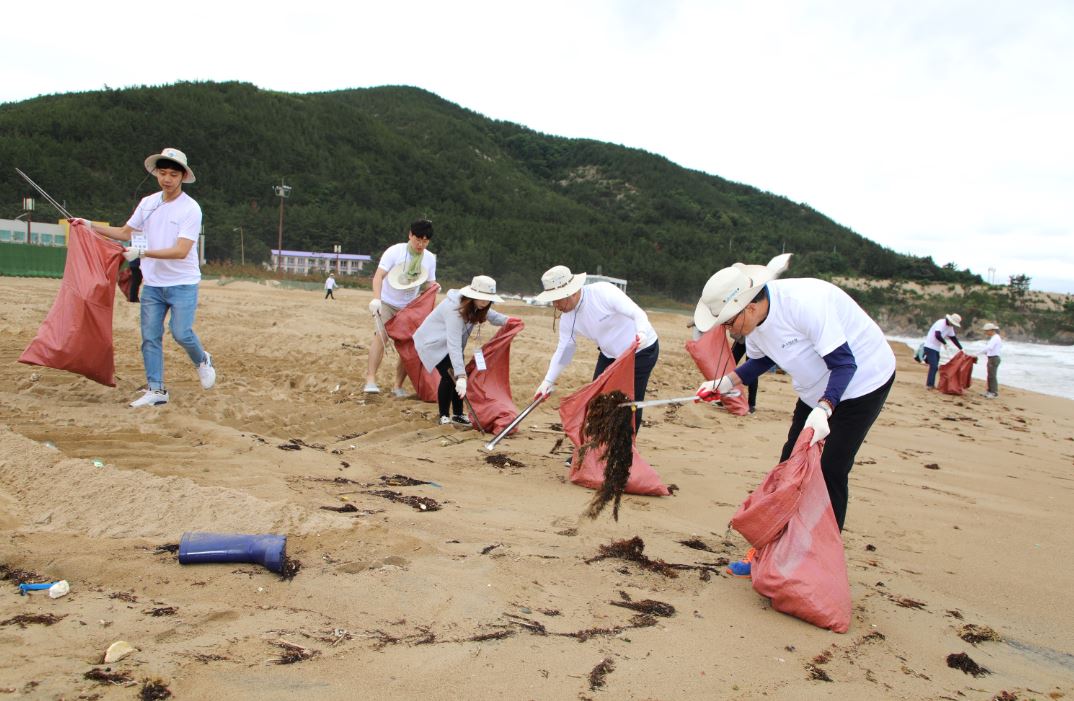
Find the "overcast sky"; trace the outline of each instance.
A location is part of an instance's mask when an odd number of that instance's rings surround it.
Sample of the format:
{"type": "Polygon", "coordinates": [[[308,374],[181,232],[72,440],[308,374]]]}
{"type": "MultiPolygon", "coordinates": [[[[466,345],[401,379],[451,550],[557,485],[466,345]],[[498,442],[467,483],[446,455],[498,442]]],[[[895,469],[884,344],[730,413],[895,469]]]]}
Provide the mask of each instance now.
{"type": "MultiPolygon", "coordinates": [[[[181,80],[246,81],[267,89],[302,92],[388,85],[415,85],[492,118],[509,120],[548,134],[589,138],[645,149],[683,165],[804,202],[842,224],[898,252],[931,256],[1004,284],[1012,274],[1028,274],[1037,289],[1074,292],[1074,6],[1070,0],[809,1],[597,0],[410,2],[202,2],[59,1],[6,13],[0,102],[21,101],[38,95],[170,83],[181,80]]],[[[189,154],[194,164],[208,155],[189,154]]]]}

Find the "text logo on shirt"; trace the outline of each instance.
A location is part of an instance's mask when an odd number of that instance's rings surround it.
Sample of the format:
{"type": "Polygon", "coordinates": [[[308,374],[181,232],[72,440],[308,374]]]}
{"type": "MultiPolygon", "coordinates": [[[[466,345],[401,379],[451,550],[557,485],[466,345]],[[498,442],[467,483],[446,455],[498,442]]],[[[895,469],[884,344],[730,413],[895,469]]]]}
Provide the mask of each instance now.
{"type": "Polygon", "coordinates": [[[782,344],[781,348],[785,350],[791,346],[799,342],[800,338],[794,338],[787,341],[782,344]]]}

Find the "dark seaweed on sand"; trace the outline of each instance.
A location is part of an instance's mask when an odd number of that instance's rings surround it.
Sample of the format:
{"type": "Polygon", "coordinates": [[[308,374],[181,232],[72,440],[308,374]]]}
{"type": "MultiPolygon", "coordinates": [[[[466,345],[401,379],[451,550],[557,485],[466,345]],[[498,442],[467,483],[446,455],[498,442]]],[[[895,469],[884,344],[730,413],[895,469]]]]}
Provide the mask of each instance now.
{"type": "Polygon", "coordinates": [[[605,676],[614,670],[614,664],[612,658],[604,658],[601,662],[597,664],[589,674],[589,680],[590,690],[597,690],[605,685],[605,676]]]}
{"type": "Polygon", "coordinates": [[[960,670],[975,677],[979,677],[991,674],[990,670],[977,664],[974,660],[964,653],[954,653],[947,656],[946,661],[948,667],[960,670]]]}
{"type": "Polygon", "coordinates": [[[626,608],[646,614],[663,617],[670,617],[674,615],[675,609],[672,605],[654,600],[647,599],[640,601],[614,601],[608,602],[612,605],[626,608]]]}
{"type": "Polygon", "coordinates": [[[586,560],[586,564],[609,558],[623,559],[637,563],[645,569],[660,573],[669,578],[677,578],[677,574],[672,566],[661,560],[652,560],[643,554],[644,548],[644,541],[636,536],[628,540],[615,541],[608,545],[599,545],[599,554],[586,560]]]}
{"type": "Polygon", "coordinates": [[[0,621],[0,626],[17,625],[21,628],[25,628],[30,624],[38,624],[48,626],[53,625],[66,617],[66,614],[58,615],[48,613],[43,614],[20,614],[6,620],[0,621]]]}
{"type": "Polygon", "coordinates": [[[161,679],[151,680],[144,681],[139,697],[143,701],[157,701],[171,697],[172,693],[161,679]]]}
{"type": "Polygon", "coordinates": [[[586,515],[593,520],[598,516],[609,501],[613,501],[613,519],[617,521],[620,502],[628,480],[633,457],[633,413],[629,407],[619,406],[631,400],[622,392],[614,390],[608,393],[596,395],[587,406],[585,419],[582,430],[583,443],[579,451],[579,461],[583,460],[589,450],[603,447],[605,464],[604,480],[586,509],[586,515]]]}
{"type": "Polygon", "coordinates": [[[433,499],[428,497],[408,496],[389,490],[372,490],[364,493],[385,498],[398,503],[404,503],[409,505],[416,510],[426,512],[436,511],[441,508],[440,504],[433,499]]]}
{"type": "Polygon", "coordinates": [[[84,673],[83,677],[88,680],[95,681],[102,684],[107,683],[119,685],[127,684],[133,681],[129,674],[125,672],[112,672],[107,669],[94,668],[84,673]]]}
{"type": "Polygon", "coordinates": [[[298,573],[302,566],[301,561],[289,557],[285,555],[281,566],[280,579],[284,581],[292,580],[298,573]]]}

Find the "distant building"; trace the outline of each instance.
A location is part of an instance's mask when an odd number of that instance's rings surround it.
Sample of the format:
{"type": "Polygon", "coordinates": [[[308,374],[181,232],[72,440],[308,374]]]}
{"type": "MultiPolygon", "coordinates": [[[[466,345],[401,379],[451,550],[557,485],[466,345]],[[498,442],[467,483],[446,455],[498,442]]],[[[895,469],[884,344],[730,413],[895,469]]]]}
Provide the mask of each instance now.
{"type": "MultiPolygon", "coordinates": [[[[56,224],[34,221],[29,226],[30,239],[29,243],[36,245],[58,247],[65,247],[67,243],[67,223],[56,224]]],[[[27,233],[28,225],[25,220],[0,219],[0,242],[9,243],[27,243],[27,233]]]]}
{"type": "Polygon", "coordinates": [[[627,280],[598,274],[587,274],[585,282],[586,285],[598,282],[609,282],[625,292],[627,285],[627,280]]]}
{"type": "Polygon", "coordinates": [[[371,256],[366,255],[325,252],[317,252],[271,249],[271,258],[270,269],[276,270],[278,258],[280,262],[279,269],[289,273],[306,275],[319,272],[327,273],[332,272],[343,275],[359,274],[364,269],[364,265],[372,260],[371,256]]]}

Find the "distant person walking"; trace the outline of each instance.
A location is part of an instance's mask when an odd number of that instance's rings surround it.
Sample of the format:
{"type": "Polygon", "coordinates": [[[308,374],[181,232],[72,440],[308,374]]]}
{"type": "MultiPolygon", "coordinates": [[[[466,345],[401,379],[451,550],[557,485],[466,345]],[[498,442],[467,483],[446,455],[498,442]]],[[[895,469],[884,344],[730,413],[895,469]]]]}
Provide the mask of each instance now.
{"type": "MultiPolygon", "coordinates": [[[[421,219],[410,224],[407,241],[390,246],[382,255],[372,281],[373,297],[369,305],[369,311],[380,324],[386,323],[397,313],[417,297],[423,283],[436,281],[436,256],[427,249],[433,233],[432,221],[421,219]]],[[[380,334],[376,332],[370,346],[366,380],[363,391],[367,393],[380,393],[375,377],[386,351],[380,334]]],[[[396,365],[392,394],[397,397],[404,397],[408,394],[401,388],[407,374],[401,357],[396,365]]]]}
{"type": "Polygon", "coordinates": [[[935,380],[939,365],[941,347],[946,346],[948,337],[958,349],[962,351],[962,346],[957,337],[956,330],[961,324],[961,316],[954,312],[936,321],[929,330],[923,342],[924,348],[924,359],[929,367],[926,380],[926,387],[931,390],[935,388],[935,380]]]}
{"type": "Polygon", "coordinates": [[[999,326],[993,323],[985,323],[982,328],[988,338],[983,354],[987,359],[987,392],[983,395],[987,398],[998,398],[998,368],[1001,361],[1002,339],[999,333],[999,326]]]}
{"type": "Polygon", "coordinates": [[[324,284],[326,292],[325,297],[325,301],[329,298],[335,299],[333,291],[336,286],[336,282],[334,276],[334,274],[330,273],[324,284]]]}
{"type": "Polygon", "coordinates": [[[83,224],[94,231],[114,239],[131,242],[122,255],[130,262],[139,261],[144,283],[140,295],[141,347],[148,386],[143,396],[130,403],[131,407],[163,405],[170,400],[164,381],[163,338],[165,316],[171,311],[170,328],[173,338],[185,351],[197,370],[202,387],[209,390],[216,382],[216,372],[210,355],[203,347],[193,328],[201,278],[198,250],[195,245],[201,234],[202,212],[198,202],[182,191],[182,185],[196,182],[183,151],[167,147],[159,154],[150,155],[144,162],[146,170],[155,176],[162,191],[144,197],[123,227],[100,225],[82,219],[83,224]]]}
{"type": "MultiPolygon", "coordinates": [[[[638,339],[639,343],[635,353],[634,401],[644,401],[649,378],[659,356],[658,335],[648,319],[647,314],[620,289],[611,283],[601,282],[585,285],[586,273],[572,274],[568,267],[560,265],[547,270],[541,279],[544,290],[535,298],[539,302],[550,302],[562,316],[559,321],[559,339],[544,379],[535,391],[534,398],[548,396],[553,392],[556,379],[572,360],[576,347],[576,336],[581,335],[595,342],[599,350],[593,374],[594,380],[638,339]]],[[[635,434],[642,426],[642,412],[639,408],[635,414],[635,434]]]]}

